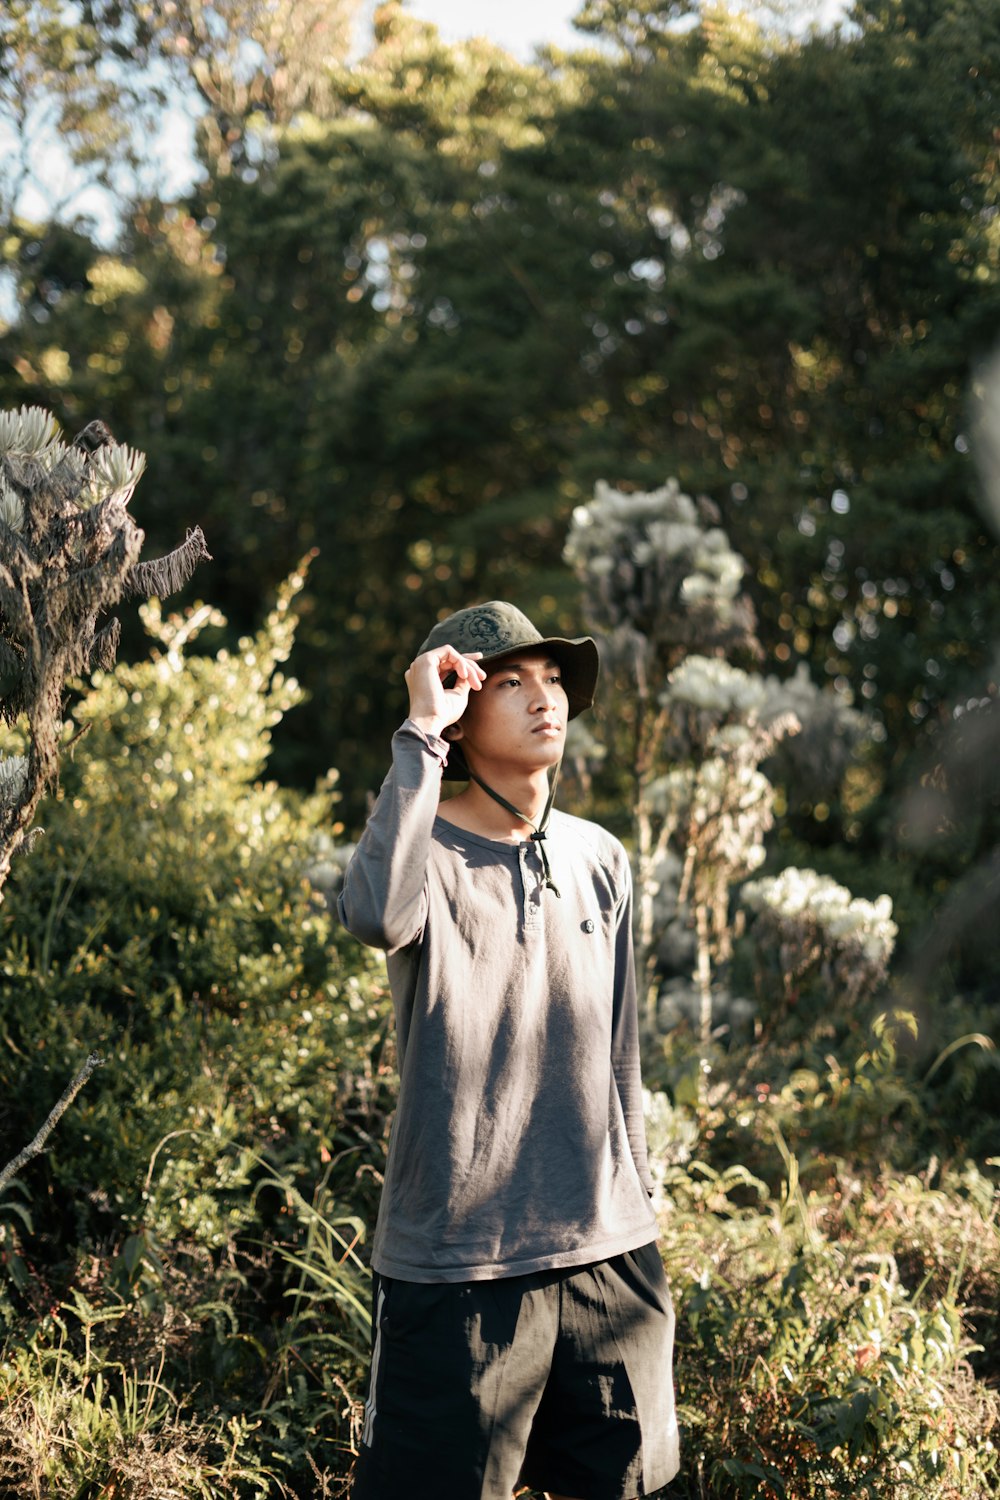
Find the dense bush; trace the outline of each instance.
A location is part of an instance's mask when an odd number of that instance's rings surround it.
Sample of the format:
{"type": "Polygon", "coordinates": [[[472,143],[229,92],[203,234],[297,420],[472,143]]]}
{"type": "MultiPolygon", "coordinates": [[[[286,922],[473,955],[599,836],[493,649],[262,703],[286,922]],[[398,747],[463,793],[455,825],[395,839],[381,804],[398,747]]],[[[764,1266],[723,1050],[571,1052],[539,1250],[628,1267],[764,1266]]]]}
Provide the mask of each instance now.
{"type": "Polygon", "coordinates": [[[350,1247],[363,1238],[382,1162],[386,1110],[384,990],[380,967],[343,942],[305,873],[336,825],[332,777],[312,796],[289,794],[262,780],[272,726],[302,695],[279,670],[293,639],[289,602],[302,579],[295,577],[258,634],[214,655],[184,657],[184,641],[218,619],[204,607],[165,622],[153,608],[147,619],[160,644],[150,661],[101,676],[76,707],[74,732],[86,731],[82,748],[66,757],[59,795],[46,810],[44,839],[15,869],[4,911],[0,971],[0,1158],[5,1160],[30,1138],[82,1055],[97,1047],[106,1060],[60,1125],[49,1152],[0,1203],[0,1316],[8,1338],[0,1370],[0,1471],[15,1493],[80,1494],[83,1482],[129,1485],[128,1494],[270,1492],[298,1473],[344,1472],[345,1460],[326,1451],[349,1443],[351,1405],[365,1354],[365,1267],[350,1247]]]}
{"type": "MultiPolygon", "coordinates": [[[[103,675],[75,709],[86,736],[70,759],[35,853],[16,867],[3,917],[3,1149],[22,1145],[84,1050],[101,1047],[106,1062],[61,1124],[49,1150],[1,1200],[0,1483],[8,1493],[74,1497],[110,1489],[133,1497],[339,1494],[349,1473],[366,1356],[367,1279],[363,1240],[373,1212],[393,1087],[382,965],[338,936],[304,872],[325,862],[338,832],[330,783],[305,797],[261,781],[271,725],[301,694],[278,671],[291,643],[290,585],[260,634],[233,652],[183,657],[183,640],[212,622],[210,609],[148,622],[160,643],[149,662],[103,675]]],[[[801,1016],[781,1012],[765,1053],[715,1046],[709,1092],[685,1087],[685,1070],[706,1064],[694,1036],[685,1062],[684,1028],[648,1059],[650,1075],[671,1089],[650,1099],[649,1134],[662,1196],[663,1250],[681,1316],[678,1372],[686,1445],[678,1495],[694,1497],[985,1496],[996,1479],[997,1404],[984,1378],[994,1374],[1000,1253],[994,1185],[974,1166],[914,1167],[934,1135],[925,1089],[899,1044],[911,1032],[906,1017],[852,1018],[827,1062],[801,1016]]]]}
{"type": "MultiPolygon", "coordinates": [[[[146,614],[157,643],[151,660],[100,676],[75,709],[74,746],[34,855],[16,865],[0,921],[0,1159],[27,1141],[83,1053],[97,1046],[106,1058],[49,1143],[0,1202],[0,1491],[15,1496],[280,1496],[341,1495],[351,1470],[367,1355],[366,1231],[372,1222],[395,1084],[383,964],[337,932],[317,888],[331,886],[342,841],[332,777],[307,797],[264,781],[270,729],[302,696],[280,668],[292,645],[291,580],[258,636],[211,655],[184,655],[185,644],[218,619],[205,607],[169,620],[146,614]]],[[[978,1037],[927,1062],[908,1014],[882,1009],[876,993],[837,1017],[815,1007],[777,1006],[764,1038],[717,1036],[708,1050],[684,1027],[649,1044],[649,1137],[660,1190],[661,1244],[679,1311],[678,1385],[685,1432],[679,1498],[981,1500],[997,1483],[998,1197],[975,1138],[977,1118],[936,1120],[934,1099],[972,1097],[993,1057],[978,1037]]],[[[765,982],[774,953],[738,942],[735,965],[765,982]]],[[[822,966],[809,979],[821,1000],[822,966]]]]}
{"type": "Polygon", "coordinates": [[[873,1500],[987,1496],[997,1486],[1000,1402],[974,1372],[969,1306],[983,1298],[995,1308],[1000,1277],[995,1186],[972,1169],[946,1178],[938,1189],[884,1172],[865,1182],[843,1172],[822,1192],[803,1192],[793,1158],[788,1157],[781,1191],[773,1195],[744,1170],[715,1171],[703,1164],[674,1169],[667,1178],[671,1201],[662,1218],[664,1256],[680,1308],[678,1378],[689,1438],[679,1494],[802,1499],[867,1496],[873,1500]]]}

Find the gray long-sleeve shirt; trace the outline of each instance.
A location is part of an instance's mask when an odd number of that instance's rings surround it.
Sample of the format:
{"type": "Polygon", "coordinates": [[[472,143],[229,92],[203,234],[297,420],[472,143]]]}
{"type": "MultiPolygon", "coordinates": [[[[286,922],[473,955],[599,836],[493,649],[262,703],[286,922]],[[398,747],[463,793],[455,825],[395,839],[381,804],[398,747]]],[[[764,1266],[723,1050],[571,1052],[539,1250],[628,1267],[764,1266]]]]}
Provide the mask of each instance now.
{"type": "Polygon", "coordinates": [[[648,1242],[656,1235],[643,1124],[631,931],[631,881],[627,855],[619,842],[596,824],[553,811],[546,842],[559,897],[544,887],[537,844],[506,844],[462,830],[436,815],[447,742],[424,734],[408,719],[393,738],[393,763],[345,876],[338,909],[345,927],[365,943],[385,950],[396,1018],[401,1085],[372,1254],[374,1269],[389,1277],[426,1282],[490,1279],[605,1259],[648,1242]]]}

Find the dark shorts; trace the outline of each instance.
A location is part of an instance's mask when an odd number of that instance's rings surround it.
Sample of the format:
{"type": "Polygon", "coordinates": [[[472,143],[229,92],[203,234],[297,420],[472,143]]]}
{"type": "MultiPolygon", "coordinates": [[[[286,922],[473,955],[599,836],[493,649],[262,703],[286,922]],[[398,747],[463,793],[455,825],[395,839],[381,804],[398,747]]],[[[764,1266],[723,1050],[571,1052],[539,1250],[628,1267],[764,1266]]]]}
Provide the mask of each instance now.
{"type": "Polygon", "coordinates": [[[376,1277],[374,1292],[372,1372],[351,1500],[509,1500],[518,1483],[582,1500],[626,1500],[658,1490],[674,1476],[680,1464],[672,1378],[674,1314],[658,1249],[652,1244],[594,1265],[490,1281],[433,1285],[376,1277]]]}

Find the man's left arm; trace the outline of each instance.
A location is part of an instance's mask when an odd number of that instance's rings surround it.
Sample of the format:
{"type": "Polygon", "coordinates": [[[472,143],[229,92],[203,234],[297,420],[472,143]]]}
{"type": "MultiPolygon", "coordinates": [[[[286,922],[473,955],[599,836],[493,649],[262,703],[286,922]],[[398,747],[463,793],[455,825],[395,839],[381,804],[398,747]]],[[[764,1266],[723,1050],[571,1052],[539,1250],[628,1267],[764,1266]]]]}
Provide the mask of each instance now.
{"type": "Polygon", "coordinates": [[[635,967],[632,934],[632,880],[627,858],[622,850],[622,893],[616,913],[615,970],[611,1042],[613,1071],[624,1117],[631,1153],[641,1182],[648,1195],[653,1195],[653,1181],[649,1170],[644,1120],[640,1063],[635,967]]]}

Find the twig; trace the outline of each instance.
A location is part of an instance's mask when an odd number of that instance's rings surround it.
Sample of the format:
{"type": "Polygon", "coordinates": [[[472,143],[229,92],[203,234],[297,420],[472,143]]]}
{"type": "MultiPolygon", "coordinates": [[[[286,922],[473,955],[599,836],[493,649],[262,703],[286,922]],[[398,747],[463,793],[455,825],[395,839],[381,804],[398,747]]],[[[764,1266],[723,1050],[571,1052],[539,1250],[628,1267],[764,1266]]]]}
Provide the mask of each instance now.
{"type": "Polygon", "coordinates": [[[54,1107],[31,1143],[26,1147],[0,1171],[0,1193],[27,1163],[42,1152],[49,1136],[62,1116],[95,1070],[104,1063],[105,1059],[95,1052],[90,1054],[86,1061],[54,1107]]]}

